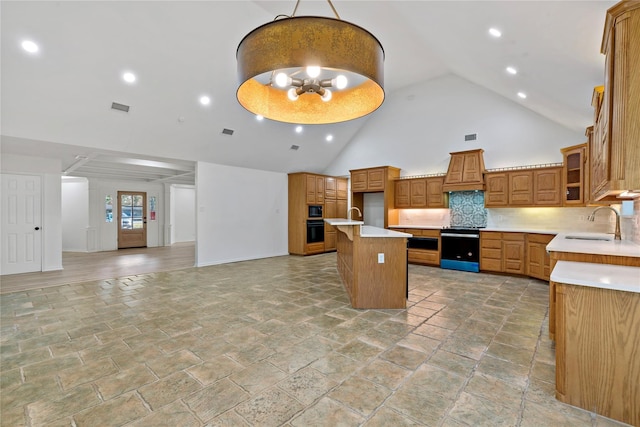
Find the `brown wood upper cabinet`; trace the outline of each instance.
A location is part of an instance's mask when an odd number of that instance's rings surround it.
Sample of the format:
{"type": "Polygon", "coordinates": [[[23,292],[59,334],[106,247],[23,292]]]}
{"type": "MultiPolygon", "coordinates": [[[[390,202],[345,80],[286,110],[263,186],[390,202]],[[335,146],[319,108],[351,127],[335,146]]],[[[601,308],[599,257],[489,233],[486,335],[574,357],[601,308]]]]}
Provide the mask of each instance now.
{"type": "Polygon", "coordinates": [[[640,97],[636,91],[640,84],[640,74],[638,70],[638,58],[640,54],[640,1],[621,1],[607,11],[601,50],[605,56],[604,89],[602,100],[595,103],[597,119],[594,126],[591,154],[591,201],[621,201],[615,197],[627,190],[640,190],[640,127],[638,123],[640,115],[640,97]]]}
{"type": "Polygon", "coordinates": [[[394,182],[395,190],[395,200],[394,207],[398,209],[407,208],[444,208],[448,207],[448,194],[443,192],[444,176],[436,176],[434,177],[401,179],[394,182]]]}
{"type": "Polygon", "coordinates": [[[396,224],[398,220],[398,213],[394,210],[395,190],[394,181],[400,177],[400,169],[392,166],[380,166],[380,167],[352,170],[350,171],[351,177],[351,188],[352,194],[351,201],[351,205],[360,209],[365,216],[364,207],[364,193],[383,193],[383,203],[384,221],[383,225],[386,229],[390,224],[396,224]]]}
{"type": "Polygon", "coordinates": [[[325,196],[324,194],[325,199],[331,199],[335,200],[337,195],[337,179],[333,177],[325,177],[324,187],[325,191],[325,196]]]}
{"type": "Polygon", "coordinates": [[[387,176],[385,167],[381,167],[379,168],[374,168],[357,170],[351,171],[351,178],[352,192],[376,192],[385,190],[386,176],[387,176]]]}
{"type": "Polygon", "coordinates": [[[325,178],[322,176],[310,175],[310,174],[306,176],[306,200],[307,204],[324,204],[324,186],[325,178]]]}
{"type": "Polygon", "coordinates": [[[539,168],[494,172],[489,172],[485,174],[486,189],[485,194],[485,207],[516,207],[561,206],[562,202],[560,194],[561,188],[562,167],[539,168]]]}
{"type": "MultiPolygon", "coordinates": [[[[586,154],[587,144],[586,143],[560,149],[563,155],[563,188],[562,201],[564,206],[584,206],[588,200],[588,195],[585,189],[588,181],[588,162],[586,154]]],[[[587,130],[587,134],[593,131],[592,127],[587,130]]]]}
{"type": "Polygon", "coordinates": [[[561,206],[562,204],[561,194],[562,176],[562,168],[558,167],[552,168],[545,168],[533,171],[534,189],[533,194],[534,198],[533,202],[534,206],[561,206]]]}
{"type": "Polygon", "coordinates": [[[339,200],[347,200],[348,198],[348,182],[347,178],[336,178],[336,198],[339,200]]]}

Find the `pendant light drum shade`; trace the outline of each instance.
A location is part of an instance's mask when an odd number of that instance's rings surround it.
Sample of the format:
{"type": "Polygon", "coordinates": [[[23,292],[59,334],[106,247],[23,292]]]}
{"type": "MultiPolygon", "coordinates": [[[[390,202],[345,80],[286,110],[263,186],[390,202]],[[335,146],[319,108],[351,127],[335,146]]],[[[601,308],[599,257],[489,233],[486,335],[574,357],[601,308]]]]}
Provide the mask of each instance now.
{"type": "Polygon", "coordinates": [[[236,93],[239,103],[250,112],[275,121],[303,124],[324,124],[342,122],[362,117],[376,110],[384,101],[383,78],[384,51],[379,41],[370,33],[361,27],[342,20],[325,17],[302,16],[279,19],[256,28],[242,39],[237,50],[237,69],[240,85],[236,93]],[[281,72],[286,73],[293,80],[297,81],[299,95],[294,102],[288,96],[288,90],[273,84],[274,76],[281,72]],[[321,74],[317,80],[305,79],[304,71],[307,66],[321,66],[321,74]],[[339,75],[345,75],[349,83],[346,88],[341,89],[331,85],[339,75]],[[326,88],[330,90],[329,96],[322,96],[326,88]],[[310,80],[316,84],[307,84],[310,80]]]}

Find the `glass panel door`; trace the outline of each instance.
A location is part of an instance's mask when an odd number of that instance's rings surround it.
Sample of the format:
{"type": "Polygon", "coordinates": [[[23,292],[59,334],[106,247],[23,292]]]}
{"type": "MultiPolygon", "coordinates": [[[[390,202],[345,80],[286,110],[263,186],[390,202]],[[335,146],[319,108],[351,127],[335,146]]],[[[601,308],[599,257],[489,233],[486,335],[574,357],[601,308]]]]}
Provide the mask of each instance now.
{"type": "Polygon", "coordinates": [[[146,193],[122,192],[118,192],[118,209],[119,217],[118,248],[141,247],[146,247],[146,193]]]}

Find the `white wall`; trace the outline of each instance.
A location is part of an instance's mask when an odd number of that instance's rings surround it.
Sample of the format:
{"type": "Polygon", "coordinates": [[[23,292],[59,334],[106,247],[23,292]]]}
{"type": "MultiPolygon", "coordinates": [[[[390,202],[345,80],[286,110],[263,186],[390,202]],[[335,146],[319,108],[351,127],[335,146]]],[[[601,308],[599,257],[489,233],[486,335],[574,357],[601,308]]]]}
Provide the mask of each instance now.
{"type": "Polygon", "coordinates": [[[196,190],[194,186],[182,186],[174,185],[172,189],[172,197],[171,201],[172,209],[172,242],[191,242],[196,240],[196,213],[195,209],[196,203],[196,190]]]}
{"type": "Polygon", "coordinates": [[[484,149],[485,168],[492,168],[562,162],[560,148],[586,142],[584,133],[572,131],[523,107],[517,102],[510,100],[454,75],[448,75],[394,93],[386,98],[382,107],[371,115],[363,128],[324,172],[329,175],[348,175],[350,169],[389,165],[401,168],[401,176],[446,172],[450,157],[449,153],[480,148],[484,149]],[[464,135],[477,132],[478,141],[464,142],[464,135]]]}
{"type": "Polygon", "coordinates": [[[78,177],[68,178],[62,178],[61,191],[62,251],[79,252],[85,252],[88,250],[87,245],[87,231],[89,224],[89,184],[87,179],[78,177]]]}
{"type": "MultiPolygon", "coordinates": [[[[384,193],[380,192],[374,193],[364,193],[363,198],[363,220],[365,224],[377,227],[384,228],[384,193]]],[[[352,213],[352,218],[357,219],[357,214],[354,210],[352,213]]]]}
{"type": "Polygon", "coordinates": [[[287,216],[288,178],[287,174],[198,162],[196,174],[197,196],[197,227],[196,266],[204,266],[253,259],[284,255],[288,254],[288,227],[287,216]]]}
{"type": "Polygon", "coordinates": [[[2,173],[22,173],[42,176],[42,220],[42,271],[62,270],[62,238],[61,215],[61,179],[60,174],[61,164],[59,160],[30,156],[3,154],[0,162],[2,173]]]}

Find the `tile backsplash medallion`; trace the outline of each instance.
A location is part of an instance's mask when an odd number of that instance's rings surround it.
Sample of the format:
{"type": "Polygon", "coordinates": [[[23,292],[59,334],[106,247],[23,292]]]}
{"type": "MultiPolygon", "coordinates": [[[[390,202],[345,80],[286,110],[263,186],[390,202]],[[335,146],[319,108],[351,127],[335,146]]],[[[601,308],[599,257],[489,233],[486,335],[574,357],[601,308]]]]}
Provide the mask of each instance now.
{"type": "Polygon", "coordinates": [[[484,192],[478,191],[457,191],[449,193],[449,204],[452,227],[486,227],[487,223],[487,211],[484,206],[484,192]]]}

